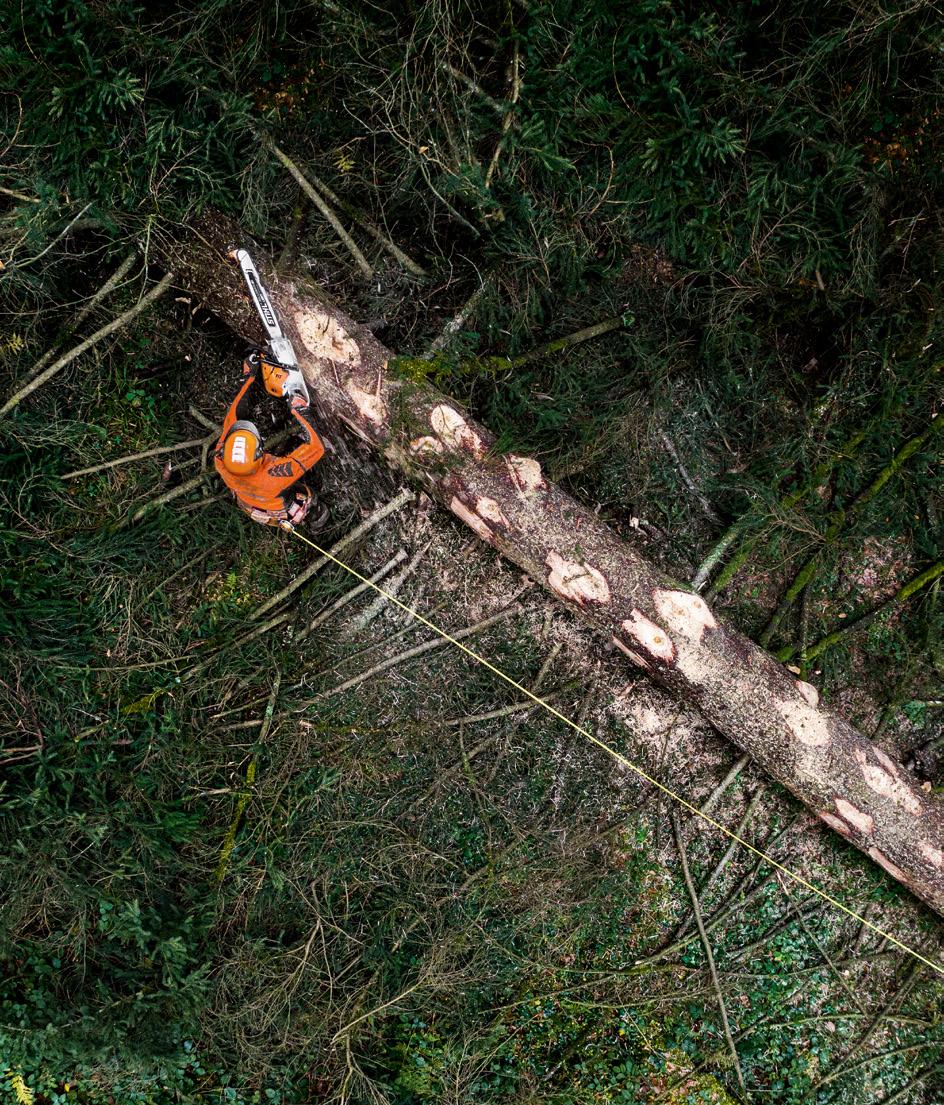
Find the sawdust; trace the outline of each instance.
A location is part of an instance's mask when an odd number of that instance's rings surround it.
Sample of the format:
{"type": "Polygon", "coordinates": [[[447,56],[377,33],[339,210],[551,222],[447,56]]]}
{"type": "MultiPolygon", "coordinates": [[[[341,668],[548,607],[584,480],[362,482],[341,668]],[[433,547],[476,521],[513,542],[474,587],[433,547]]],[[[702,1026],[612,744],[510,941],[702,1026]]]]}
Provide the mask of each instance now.
{"type": "Polygon", "coordinates": [[[858,603],[864,600],[867,605],[876,604],[893,596],[911,572],[912,557],[909,538],[903,535],[890,537],[866,536],[857,552],[849,552],[840,565],[840,581],[845,585],[840,593],[848,592],[858,603]]]}

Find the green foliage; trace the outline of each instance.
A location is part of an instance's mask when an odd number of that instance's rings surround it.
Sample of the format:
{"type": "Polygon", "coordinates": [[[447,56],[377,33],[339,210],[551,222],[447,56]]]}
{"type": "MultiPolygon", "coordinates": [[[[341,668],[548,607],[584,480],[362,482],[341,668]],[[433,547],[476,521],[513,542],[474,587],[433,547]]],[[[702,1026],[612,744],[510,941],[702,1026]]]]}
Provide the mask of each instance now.
{"type": "MultiPolygon", "coordinates": [[[[199,20],[184,17],[175,36],[163,34],[162,25],[170,12],[129,2],[110,3],[105,7],[66,0],[36,0],[11,12],[0,33],[0,71],[8,88],[16,88],[26,109],[22,124],[37,140],[49,139],[50,160],[34,164],[34,177],[48,193],[64,188],[76,199],[89,198],[106,214],[132,210],[144,200],[170,203],[180,211],[193,202],[231,205],[235,192],[232,178],[238,173],[238,153],[248,148],[244,119],[250,104],[246,92],[224,93],[204,84],[211,75],[199,56],[202,30],[199,20]]],[[[217,5],[219,18],[225,17],[226,5],[217,5]]]]}

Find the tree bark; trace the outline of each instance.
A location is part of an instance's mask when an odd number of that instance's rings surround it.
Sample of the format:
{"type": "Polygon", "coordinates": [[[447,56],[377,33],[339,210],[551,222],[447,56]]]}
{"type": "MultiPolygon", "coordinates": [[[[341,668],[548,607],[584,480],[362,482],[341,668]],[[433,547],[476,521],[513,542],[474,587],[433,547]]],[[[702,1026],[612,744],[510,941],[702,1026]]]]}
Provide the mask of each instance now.
{"type": "MultiPolygon", "coordinates": [[[[944,805],[921,790],[914,778],[842,718],[821,706],[816,688],[796,678],[772,656],[716,617],[701,597],[663,574],[586,508],[546,479],[536,459],[496,452],[494,436],[467,416],[457,403],[429,386],[402,379],[388,369],[392,354],[365,329],[345,316],[316,285],[299,273],[276,273],[258,256],[259,269],[300,359],[319,419],[327,425],[342,423],[423,487],[486,542],[508,557],[582,618],[602,630],[625,655],[656,682],[697,705],[712,724],[840,834],[944,916],[944,805]]],[[[244,237],[233,224],[213,214],[186,236],[163,245],[163,263],[246,340],[262,341],[261,330],[236,269],[225,260],[226,250],[244,237]]]]}

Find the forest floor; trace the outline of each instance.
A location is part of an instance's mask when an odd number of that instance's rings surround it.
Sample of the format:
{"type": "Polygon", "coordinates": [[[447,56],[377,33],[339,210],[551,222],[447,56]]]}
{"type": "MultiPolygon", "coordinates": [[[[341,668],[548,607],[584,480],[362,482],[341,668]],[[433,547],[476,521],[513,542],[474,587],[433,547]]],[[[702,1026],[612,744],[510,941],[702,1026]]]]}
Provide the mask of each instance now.
{"type": "MultiPolygon", "coordinates": [[[[207,452],[193,449],[63,481],[60,499],[33,510],[25,487],[15,528],[36,571],[21,582],[43,599],[29,629],[33,662],[15,659],[0,688],[6,699],[5,765],[23,784],[13,792],[18,842],[7,859],[4,918],[22,967],[3,992],[6,1020],[33,1026],[20,1062],[39,1101],[162,1100],[495,1100],[726,1102],[742,1099],[739,1081],[767,1100],[791,1102],[933,1101],[940,1085],[944,986],[915,959],[676,808],[658,792],[451,646],[409,655],[436,635],[369,591],[334,609],[357,583],[331,564],[273,609],[285,619],[253,638],[253,612],[295,578],[317,555],[288,535],[250,525],[207,474],[184,495],[128,525],[134,511],[199,473],[207,452]],[[693,891],[715,961],[713,980],[693,910],[693,891]]],[[[900,940],[939,960],[944,949],[941,923],[747,763],[732,777],[738,754],[693,711],[672,700],[445,513],[420,496],[375,526],[342,556],[368,577],[399,556],[382,583],[399,580],[400,599],[452,633],[471,626],[470,646],[659,779],[900,940]]],[[[177,303],[120,338],[95,369],[102,384],[85,423],[69,422],[71,469],[209,432],[193,416],[218,423],[238,376],[240,352],[210,320],[177,303]]],[[[853,646],[819,683],[825,695],[894,754],[930,743],[932,712],[887,711],[887,688],[853,646]]],[[[333,437],[314,483],[332,510],[329,527],[312,538],[328,548],[401,490],[357,443],[333,437]]],[[[650,517],[612,520],[676,576],[690,576],[698,562],[691,531],[665,539],[657,488],[650,517]]],[[[717,600],[747,632],[764,624],[785,581],[760,560],[717,600]]],[[[868,559],[849,563],[836,590],[887,586],[900,552],[872,541],[868,559]]],[[[17,431],[38,451],[36,486],[58,461],[44,458],[41,423],[17,431]]]]}

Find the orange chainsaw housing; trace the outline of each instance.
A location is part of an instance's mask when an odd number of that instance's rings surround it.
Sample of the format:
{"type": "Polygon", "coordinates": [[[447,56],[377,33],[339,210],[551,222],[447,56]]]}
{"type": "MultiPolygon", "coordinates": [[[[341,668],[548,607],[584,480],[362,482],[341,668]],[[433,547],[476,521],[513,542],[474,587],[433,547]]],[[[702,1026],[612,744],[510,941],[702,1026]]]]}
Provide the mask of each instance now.
{"type": "Polygon", "coordinates": [[[294,484],[324,456],[324,448],[315,430],[305,416],[308,408],[301,403],[289,405],[302,439],[302,444],[286,455],[280,456],[266,452],[258,469],[253,473],[245,475],[234,474],[225,467],[222,460],[223,445],[235,422],[248,420],[249,408],[248,395],[258,379],[255,366],[248,360],[244,363],[245,382],[231,405],[223,423],[222,432],[215,451],[214,462],[217,473],[229,489],[235,494],[238,506],[257,520],[276,523],[287,516],[286,496],[294,484]]]}

